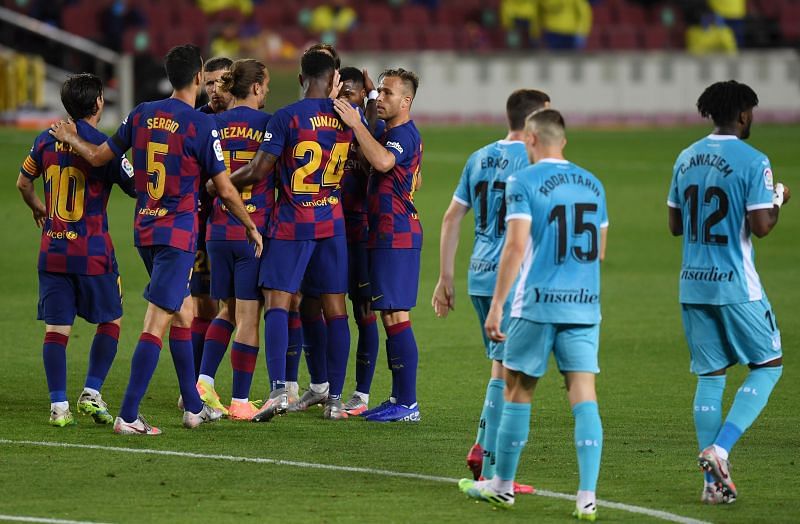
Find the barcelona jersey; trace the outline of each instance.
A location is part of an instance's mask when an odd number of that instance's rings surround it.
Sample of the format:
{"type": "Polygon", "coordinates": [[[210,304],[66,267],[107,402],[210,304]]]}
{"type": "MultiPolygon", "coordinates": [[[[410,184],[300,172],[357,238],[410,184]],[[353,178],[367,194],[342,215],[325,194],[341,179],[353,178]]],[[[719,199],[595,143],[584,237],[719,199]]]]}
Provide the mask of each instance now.
{"type": "MultiPolygon", "coordinates": [[[[355,141],[351,146],[341,182],[342,202],[348,243],[368,242],[368,220],[367,187],[369,176],[369,166],[359,162],[358,145],[355,141]]],[[[373,133],[376,137],[380,137],[385,129],[385,121],[377,120],[376,127],[373,133]]]]}
{"type": "MultiPolygon", "coordinates": [[[[231,173],[250,162],[258,150],[271,115],[245,106],[240,106],[214,116],[219,133],[226,166],[231,173]]],[[[264,234],[268,216],[274,204],[274,178],[271,173],[261,181],[242,190],[241,195],[245,207],[251,218],[260,231],[264,234]]],[[[218,197],[216,198],[209,219],[206,240],[247,240],[245,228],[227,209],[218,197]]]]}
{"type": "Polygon", "coordinates": [[[312,240],[345,235],[343,212],[340,200],[340,183],[353,139],[353,130],[345,127],[335,111],[332,99],[304,99],[278,110],[269,121],[260,150],[278,157],[275,169],[276,201],[268,227],[267,237],[285,240],[312,240]]]}
{"type": "MultiPolygon", "coordinates": [[[[128,195],[135,196],[133,188],[133,169],[122,155],[102,167],[94,167],[72,150],[69,145],[59,142],[46,131],[36,138],[29,154],[21,168],[21,173],[31,181],[44,175],[44,191],[47,214],[42,233],[38,266],[40,271],[86,275],[100,275],[117,271],[113,245],[108,232],[107,204],[113,184],[119,184],[128,195]]],[[[81,119],[76,122],[78,134],[81,138],[95,145],[103,144],[108,137],[81,119]]]]}
{"type": "Polygon", "coordinates": [[[195,110],[184,102],[174,98],[144,103],[135,108],[107,143],[115,153],[120,154],[131,148],[137,196],[134,224],[134,242],[137,247],[169,246],[189,252],[196,252],[198,232],[198,220],[197,211],[201,173],[214,176],[226,170],[217,128],[212,117],[195,110]]]}
{"type": "Polygon", "coordinates": [[[414,193],[421,166],[423,146],[421,137],[413,121],[409,121],[403,124],[384,131],[379,141],[396,158],[394,167],[388,173],[378,173],[373,167],[368,186],[369,238],[368,248],[422,249],[422,229],[414,202],[414,193]]]}

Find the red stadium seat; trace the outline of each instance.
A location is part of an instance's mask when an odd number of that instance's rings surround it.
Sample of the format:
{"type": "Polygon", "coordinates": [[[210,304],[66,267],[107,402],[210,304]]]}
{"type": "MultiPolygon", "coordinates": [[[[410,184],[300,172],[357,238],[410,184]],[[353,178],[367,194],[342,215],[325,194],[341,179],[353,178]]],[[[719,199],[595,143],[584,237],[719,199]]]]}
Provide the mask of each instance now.
{"type": "Polygon", "coordinates": [[[420,49],[420,41],[417,28],[414,26],[395,26],[388,29],[386,39],[387,49],[395,51],[408,51],[420,49]]]}
{"type": "Polygon", "coordinates": [[[428,8],[417,5],[409,5],[401,8],[399,12],[400,18],[400,23],[404,25],[413,26],[420,28],[429,26],[431,23],[431,14],[428,8]]]}
{"type": "Polygon", "coordinates": [[[613,24],[613,14],[610,8],[605,4],[600,3],[592,8],[592,23],[594,27],[603,27],[608,26],[613,24]]]}
{"type": "Polygon", "coordinates": [[[298,27],[286,26],[288,27],[281,28],[276,31],[284,40],[301,49],[306,44],[309,39],[303,30],[298,27]]]}
{"type": "Polygon", "coordinates": [[[631,4],[623,7],[617,7],[616,12],[616,21],[621,24],[630,25],[643,26],[647,20],[646,12],[644,8],[640,6],[631,4]]]}
{"type": "Polygon", "coordinates": [[[781,34],[785,43],[793,44],[800,43],[800,4],[785,4],[781,11],[779,21],[781,34]]]}
{"type": "Polygon", "coordinates": [[[426,28],[421,32],[422,40],[422,48],[426,50],[453,50],[459,48],[456,30],[453,26],[431,26],[426,28]]]}
{"type": "Polygon", "coordinates": [[[97,38],[101,36],[102,32],[100,26],[100,14],[104,7],[101,3],[99,7],[95,4],[89,3],[82,3],[65,7],[62,12],[61,19],[62,28],[71,33],[87,38],[97,38]]]}
{"type": "Polygon", "coordinates": [[[609,49],[618,50],[634,50],[640,48],[638,29],[630,26],[621,26],[619,27],[607,28],[606,39],[609,49]]]}
{"type": "Polygon", "coordinates": [[[670,36],[668,30],[664,27],[660,25],[656,25],[643,28],[642,40],[643,48],[651,50],[661,50],[670,48],[670,36]]]}
{"type": "Polygon", "coordinates": [[[434,24],[441,26],[449,25],[457,27],[463,25],[467,17],[467,10],[463,7],[459,5],[450,5],[442,4],[438,9],[434,10],[433,15],[434,24]]]}
{"type": "Polygon", "coordinates": [[[382,50],[385,48],[383,31],[376,27],[370,26],[360,26],[342,37],[343,46],[348,49],[370,51],[382,50]]]}
{"type": "Polygon", "coordinates": [[[395,23],[395,15],[391,8],[387,6],[377,5],[370,5],[364,9],[360,17],[360,21],[365,25],[375,26],[383,28],[387,28],[395,23]]]}
{"type": "Polygon", "coordinates": [[[592,30],[587,39],[585,50],[588,51],[597,51],[606,49],[607,45],[605,39],[605,32],[596,27],[592,29],[592,30]]]}

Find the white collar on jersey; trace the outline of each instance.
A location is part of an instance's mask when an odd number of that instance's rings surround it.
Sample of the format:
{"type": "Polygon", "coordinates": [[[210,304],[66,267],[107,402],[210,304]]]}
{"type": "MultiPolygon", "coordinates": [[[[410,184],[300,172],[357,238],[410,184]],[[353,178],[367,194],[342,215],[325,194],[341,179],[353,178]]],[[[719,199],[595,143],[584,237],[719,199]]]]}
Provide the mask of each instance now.
{"type": "Polygon", "coordinates": [[[520,144],[524,144],[524,142],[519,140],[510,140],[502,139],[497,141],[497,143],[503,145],[520,144]]]}
{"type": "Polygon", "coordinates": [[[707,138],[713,140],[739,140],[738,136],[732,135],[725,135],[713,134],[713,133],[709,135],[708,134],[707,138]]]}
{"type": "Polygon", "coordinates": [[[562,164],[567,164],[570,162],[569,161],[562,159],[549,158],[545,158],[537,161],[536,163],[541,163],[562,164]]]}

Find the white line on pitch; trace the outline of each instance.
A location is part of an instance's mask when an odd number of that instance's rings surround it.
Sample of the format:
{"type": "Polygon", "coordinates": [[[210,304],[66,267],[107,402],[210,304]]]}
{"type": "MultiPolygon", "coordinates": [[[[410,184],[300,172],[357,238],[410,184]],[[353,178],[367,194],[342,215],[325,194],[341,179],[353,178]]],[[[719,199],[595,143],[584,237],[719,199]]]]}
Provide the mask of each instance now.
{"type": "MultiPolygon", "coordinates": [[[[458,479],[446,477],[369,468],[323,464],[257,457],[251,457],[215,454],[205,454],[166,450],[129,448],[123,447],[38,441],[0,439],[0,444],[62,448],[84,449],[127,453],[178,457],[236,462],[264,464],[368,474],[389,477],[414,479],[433,482],[452,483],[457,483],[458,479]]],[[[611,508],[681,524],[708,524],[707,522],[678,515],[663,511],[611,501],[597,500],[599,506],[611,508]]],[[[575,496],[567,494],[545,490],[537,489],[535,494],[546,497],[570,500],[575,500],[575,496]]],[[[70,521],[46,520],[37,522],[73,522],[70,521]]]]}
{"type": "Polygon", "coordinates": [[[25,522],[52,524],[102,524],[88,521],[80,521],[50,518],[38,517],[24,516],[8,515],[0,514],[0,521],[25,522]]]}

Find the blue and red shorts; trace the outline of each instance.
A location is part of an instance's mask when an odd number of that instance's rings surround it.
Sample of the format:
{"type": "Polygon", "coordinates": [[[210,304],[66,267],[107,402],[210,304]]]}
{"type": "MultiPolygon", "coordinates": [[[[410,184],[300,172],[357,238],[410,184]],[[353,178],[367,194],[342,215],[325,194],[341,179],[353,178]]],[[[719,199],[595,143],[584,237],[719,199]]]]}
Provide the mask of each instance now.
{"type": "Polygon", "coordinates": [[[49,325],[72,325],[76,315],[90,323],[97,324],[118,319],[122,316],[122,295],[121,280],[117,272],[98,275],[85,275],[39,271],[39,288],[38,319],[49,325]]]}
{"type": "Polygon", "coordinates": [[[242,240],[223,241],[219,240],[207,242],[207,251],[210,258],[211,272],[211,297],[218,300],[226,300],[232,298],[243,300],[258,300],[262,297],[258,284],[260,259],[255,256],[254,247],[249,242],[242,240]]]}
{"type": "Polygon", "coordinates": [[[168,311],[179,311],[184,300],[189,294],[189,284],[196,254],[168,246],[138,247],[139,253],[150,276],[150,281],[144,291],[143,296],[147,301],[168,311]]]}
{"type": "Polygon", "coordinates": [[[373,248],[369,250],[369,265],[372,309],[378,311],[401,310],[407,311],[415,307],[417,298],[420,270],[420,249],[411,249],[373,248]]]}
{"type": "MultiPolygon", "coordinates": [[[[194,264],[190,284],[190,289],[191,295],[196,297],[210,294],[211,281],[209,257],[205,240],[198,240],[198,247],[194,257],[194,264]]],[[[201,238],[205,238],[205,232],[203,229],[201,238]]]]}
{"type": "Polygon", "coordinates": [[[362,300],[371,300],[371,293],[369,263],[369,252],[366,242],[355,242],[347,244],[348,254],[348,293],[351,301],[362,300]]]}
{"type": "Polygon", "coordinates": [[[348,281],[347,264],[347,248],[345,236],[335,236],[330,238],[311,240],[292,240],[270,239],[265,253],[262,257],[259,276],[259,286],[268,289],[273,289],[295,294],[302,285],[304,290],[308,289],[310,294],[342,294],[347,292],[348,281]]]}

